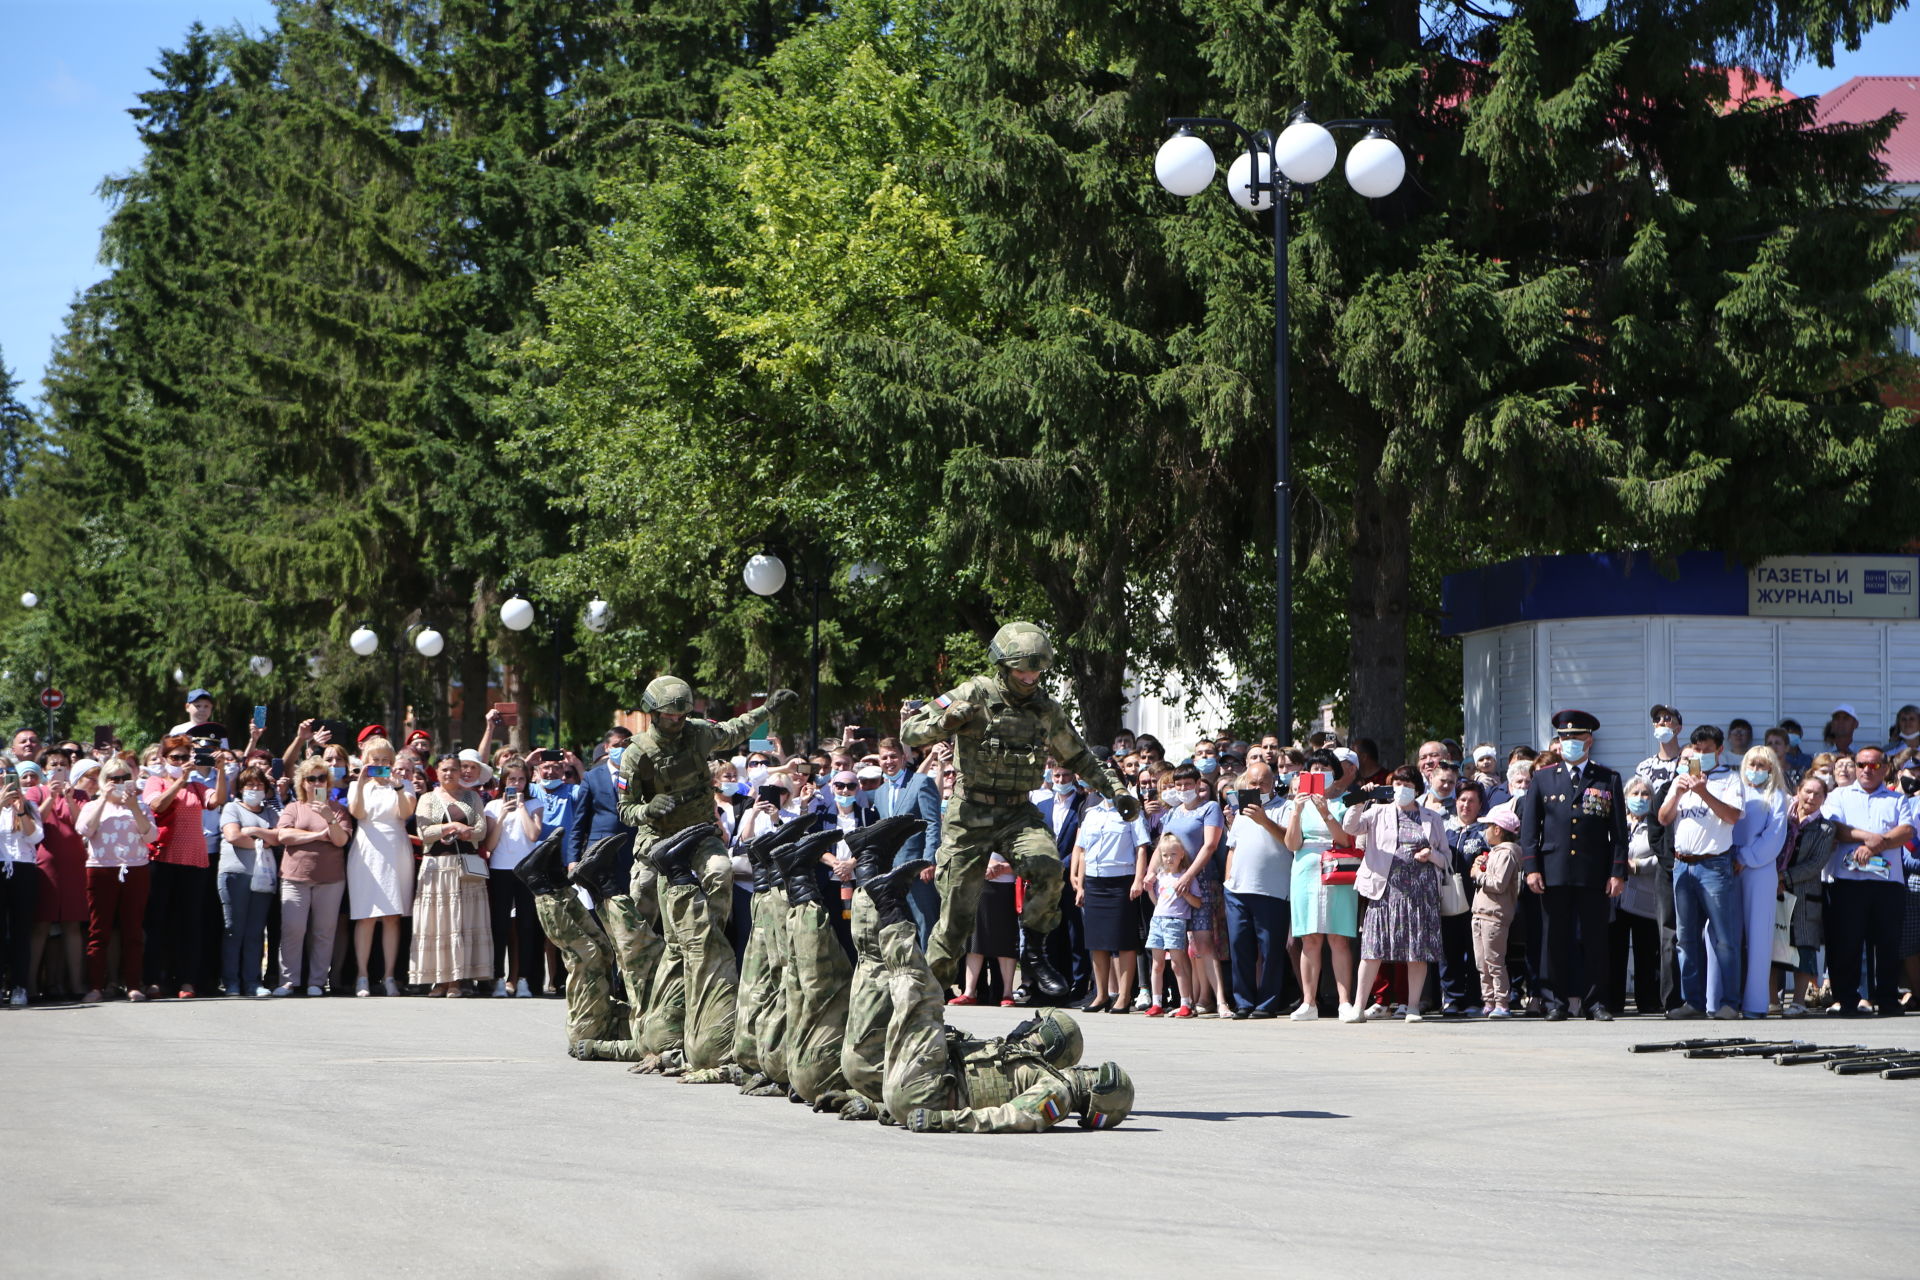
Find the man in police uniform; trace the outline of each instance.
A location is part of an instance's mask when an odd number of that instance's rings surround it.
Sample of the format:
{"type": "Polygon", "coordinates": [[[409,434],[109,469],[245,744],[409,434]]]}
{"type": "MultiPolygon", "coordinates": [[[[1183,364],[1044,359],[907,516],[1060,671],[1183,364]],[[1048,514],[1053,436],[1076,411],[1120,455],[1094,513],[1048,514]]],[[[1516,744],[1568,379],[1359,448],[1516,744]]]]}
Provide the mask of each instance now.
{"type": "Polygon", "coordinates": [[[935,863],[941,913],[927,945],[927,959],[939,983],[950,988],[971,940],[989,854],[997,850],[1028,883],[1022,924],[1022,963],[1043,995],[1055,1001],[1067,994],[1067,983],[1034,943],[1059,926],[1063,871],[1053,840],[1028,794],[1043,779],[1048,755],[1111,798],[1124,821],[1139,816],[1139,803],[1107,763],[1094,756],[1059,706],[1038,685],[1055,660],[1053,648],[1044,631],[1034,623],[1014,622],[1000,628],[988,649],[997,671],[971,679],[933,700],[903,726],[901,738],[916,749],[950,737],[955,740],[956,787],[935,863]]]}
{"type": "Polygon", "coordinates": [[[1608,899],[1622,894],[1628,873],[1628,837],[1622,779],[1616,771],[1591,762],[1592,735],[1600,726],[1596,717],[1581,710],[1562,710],[1552,718],[1564,763],[1536,771],[1518,806],[1522,868],[1529,891],[1541,896],[1544,963],[1541,973],[1549,1020],[1565,1020],[1571,1001],[1583,1003],[1588,1018],[1611,1021],[1612,1013],[1597,999],[1608,974],[1608,899]]]}
{"type": "Polygon", "coordinates": [[[732,902],[732,864],[716,828],[688,844],[676,846],[668,863],[654,858],[656,844],[691,827],[711,824],[713,813],[709,757],[744,743],[758,726],[798,696],[790,689],[775,690],[761,707],[721,723],[691,716],[694,698],[692,687],[674,676],[660,676],[647,685],[641,707],[653,717],[650,726],[634,738],[622,757],[620,819],[634,828],[632,898],[643,902],[659,874],[658,894],[668,953],[682,960],[686,979],[684,1049],[689,1069],[713,1068],[731,1059],[735,1027],[738,972],[732,948],[724,933],[732,902]]]}

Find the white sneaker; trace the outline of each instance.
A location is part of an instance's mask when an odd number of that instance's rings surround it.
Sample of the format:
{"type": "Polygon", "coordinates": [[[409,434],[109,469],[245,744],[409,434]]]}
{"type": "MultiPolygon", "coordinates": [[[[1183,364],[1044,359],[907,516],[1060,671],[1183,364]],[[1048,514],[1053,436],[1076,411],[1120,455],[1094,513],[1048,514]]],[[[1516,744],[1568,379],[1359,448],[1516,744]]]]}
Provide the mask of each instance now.
{"type": "Polygon", "coordinates": [[[1418,1023],[1426,1020],[1423,1014],[1413,1008],[1409,1008],[1404,1017],[1404,1020],[1409,1023],[1418,1023]]]}
{"type": "Polygon", "coordinates": [[[389,977],[383,980],[383,989],[386,996],[398,996],[402,995],[401,988],[395,979],[389,977]]]}
{"type": "Polygon", "coordinates": [[[1141,1011],[1146,1009],[1152,1007],[1152,999],[1146,992],[1142,991],[1136,998],[1131,1007],[1135,1011],[1141,1011]]]}
{"type": "Polygon", "coordinates": [[[1347,1003],[1339,1004],[1338,1020],[1343,1023],[1361,1023],[1365,1020],[1357,1005],[1347,1003]]]}
{"type": "Polygon", "coordinates": [[[1289,1015],[1289,1020],[1302,1022],[1316,1020],[1320,1017],[1316,1004],[1307,1001],[1289,1015]]]}
{"type": "Polygon", "coordinates": [[[1717,1020],[1738,1020],[1742,1017],[1740,1011],[1731,1005],[1722,1005],[1712,1016],[1717,1020]]]}
{"type": "Polygon", "coordinates": [[[371,993],[368,980],[364,977],[356,980],[354,997],[359,998],[366,998],[370,997],[371,993]]]}
{"type": "Polygon", "coordinates": [[[10,1001],[11,1007],[26,1007],[28,1003],[28,993],[25,987],[15,987],[12,991],[10,1001]]]}
{"type": "Polygon", "coordinates": [[[496,981],[490,994],[492,998],[508,998],[510,994],[505,980],[501,979],[496,981]]]}
{"type": "Polygon", "coordinates": [[[1383,1004],[1373,1004],[1366,1008],[1362,1016],[1365,1020],[1372,1021],[1387,1019],[1392,1016],[1391,1011],[1383,1004]]]}
{"type": "Polygon", "coordinates": [[[318,997],[324,994],[322,987],[315,985],[309,985],[306,989],[306,995],[310,997],[318,997]]]}
{"type": "Polygon", "coordinates": [[[293,992],[293,987],[290,985],[281,985],[271,990],[270,995],[276,997],[283,997],[290,996],[293,992]]]}
{"type": "Polygon", "coordinates": [[[256,987],[254,994],[256,998],[268,997],[276,993],[272,989],[263,985],[256,987]]]}
{"type": "Polygon", "coordinates": [[[527,980],[523,978],[516,983],[513,993],[515,998],[533,998],[533,993],[527,980]]]}

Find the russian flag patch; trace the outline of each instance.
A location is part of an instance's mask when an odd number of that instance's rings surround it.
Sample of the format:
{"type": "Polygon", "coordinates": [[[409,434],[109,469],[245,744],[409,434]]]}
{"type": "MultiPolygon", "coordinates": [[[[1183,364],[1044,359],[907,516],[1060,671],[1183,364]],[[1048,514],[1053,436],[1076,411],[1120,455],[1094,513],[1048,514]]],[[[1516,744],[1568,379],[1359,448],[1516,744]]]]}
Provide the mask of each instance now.
{"type": "Polygon", "coordinates": [[[1087,1126],[1096,1129],[1104,1127],[1108,1121],[1108,1116],[1104,1113],[1096,1112],[1087,1117],[1087,1126]]]}
{"type": "Polygon", "coordinates": [[[952,699],[944,693],[937,696],[934,700],[936,706],[943,710],[949,709],[952,704],[952,699]]]}
{"type": "Polygon", "coordinates": [[[1060,1119],[1062,1112],[1057,1100],[1050,1097],[1044,1100],[1041,1110],[1049,1123],[1056,1123],[1060,1119]]]}

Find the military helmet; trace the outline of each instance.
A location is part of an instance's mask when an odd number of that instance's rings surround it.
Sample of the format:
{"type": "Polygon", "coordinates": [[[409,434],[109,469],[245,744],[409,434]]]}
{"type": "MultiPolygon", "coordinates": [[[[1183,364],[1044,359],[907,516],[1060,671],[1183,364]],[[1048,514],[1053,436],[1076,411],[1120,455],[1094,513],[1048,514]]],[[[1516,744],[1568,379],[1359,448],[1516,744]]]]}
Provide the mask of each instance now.
{"type": "Polygon", "coordinates": [[[1045,671],[1050,669],[1055,659],[1054,649],[1044,630],[1035,624],[1027,622],[1012,622],[1000,628],[989,645],[989,658],[1002,668],[1015,667],[1045,671]]]}
{"type": "Polygon", "coordinates": [[[646,686],[641,703],[641,710],[649,714],[662,712],[686,714],[692,712],[694,694],[690,685],[677,677],[664,675],[654,679],[646,686]]]}
{"type": "Polygon", "coordinates": [[[1134,1088],[1131,1079],[1116,1063],[1109,1061],[1090,1073],[1089,1094],[1085,1109],[1079,1121],[1082,1128],[1110,1128],[1120,1123],[1129,1114],[1134,1101],[1134,1088]]]}
{"type": "Polygon", "coordinates": [[[1083,1035],[1076,1021],[1063,1011],[1049,1008],[1036,1011],[1035,1015],[1018,1024],[1007,1034],[1008,1046],[1034,1052],[1051,1066],[1063,1070],[1079,1063],[1084,1047],[1083,1035]]]}

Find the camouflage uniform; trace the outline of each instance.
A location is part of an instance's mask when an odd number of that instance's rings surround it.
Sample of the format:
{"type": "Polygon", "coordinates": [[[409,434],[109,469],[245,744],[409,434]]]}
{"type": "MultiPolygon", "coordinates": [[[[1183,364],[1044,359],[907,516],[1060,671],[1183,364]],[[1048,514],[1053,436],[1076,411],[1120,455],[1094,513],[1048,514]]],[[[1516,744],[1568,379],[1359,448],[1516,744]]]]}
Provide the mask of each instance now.
{"type": "Polygon", "coordinates": [[[617,1038],[628,1016],[627,1007],[611,995],[612,949],[603,930],[572,892],[535,896],[536,913],[546,935],[562,953],[567,972],[566,993],[568,1050],[577,1057],[627,1061],[637,1060],[640,1054],[633,1040],[617,1038]]]}
{"type": "MultiPolygon", "coordinates": [[[[751,899],[751,931],[741,960],[735,1044],[735,1060],[746,1073],[772,1077],[764,1047],[769,1038],[784,1038],[785,1028],[784,968],[778,964],[769,940],[777,924],[783,931],[786,911],[784,892],[776,887],[755,892],[751,899]]],[[[784,1070],[778,1079],[785,1080],[784,1070]]]]}
{"type": "MultiPolygon", "coordinates": [[[[669,1037],[650,1052],[680,1047],[682,1017],[671,1016],[675,1013],[664,1005],[657,1011],[653,1008],[653,995],[665,952],[664,943],[649,921],[641,903],[629,895],[616,895],[600,903],[601,923],[612,941],[615,957],[626,985],[631,1015],[632,1040],[642,1045],[669,1037]],[[662,1025],[659,1036],[648,1036],[649,1022],[657,1018],[672,1025],[662,1025]]],[[[682,993],[679,1014],[683,1015],[684,997],[682,993]]]]}
{"type": "MultiPolygon", "coordinates": [[[[685,971],[685,1057],[690,1069],[713,1067],[731,1059],[736,1017],[737,970],[732,949],[723,932],[731,908],[732,864],[723,843],[710,837],[691,853],[698,885],[657,885],[668,950],[678,952],[685,971]]],[[[769,717],[770,709],[793,697],[783,689],[763,707],[721,723],[687,716],[677,732],[667,733],[658,721],[631,740],[622,758],[620,819],[635,829],[636,899],[643,875],[639,869],[649,848],[661,838],[713,819],[709,757],[740,745],[769,717]]],[[[672,676],[650,682],[642,706],[650,712],[686,711],[692,704],[692,689],[672,676]]]]}
{"type": "Polygon", "coordinates": [[[864,887],[856,887],[852,899],[851,922],[856,954],[848,996],[848,1010],[841,1051],[841,1071],[850,1089],[878,1107],[883,1096],[887,1033],[892,1013],[892,1003],[884,960],[880,950],[878,913],[864,887]]]}
{"type": "Polygon", "coordinates": [[[791,962],[785,977],[788,1028],[786,1058],[793,1090],[809,1103],[827,1105],[833,1101],[828,1095],[846,1093],[848,1083],[841,1070],[842,1044],[847,1023],[849,990],[853,968],[821,902],[811,901],[790,905],[785,924],[791,962]]]}
{"type": "MultiPolygon", "coordinates": [[[[1043,1132],[1073,1113],[1084,1113],[1083,1127],[1104,1127],[1118,1120],[1094,1098],[1094,1087],[1111,1070],[1117,1083],[1126,1078],[1111,1064],[1099,1069],[1055,1066],[1032,1049],[1004,1040],[973,1040],[953,1034],[942,1023],[943,996],[917,946],[913,925],[910,920],[884,926],[879,934],[894,1011],[888,1030],[884,1091],[887,1110],[912,1129],[978,1133],[1043,1132]]],[[[1125,1085],[1125,1105],[1131,1106],[1131,1082],[1125,1085]]]]}
{"type": "MultiPolygon", "coordinates": [[[[1028,883],[1021,921],[1026,937],[1043,937],[1059,925],[1063,873],[1055,841],[1027,795],[1043,778],[1048,754],[1124,807],[1138,806],[1108,765],[1093,755],[1059,706],[1038,686],[1025,693],[1013,685],[1003,669],[970,680],[933,700],[902,727],[901,739],[917,749],[953,736],[957,777],[935,862],[941,910],[927,946],[927,960],[943,986],[952,986],[971,940],[989,854],[997,850],[1028,883]]],[[[1002,628],[991,651],[1003,668],[1028,659],[1051,665],[1051,646],[1036,626],[1018,623],[1002,628]]]]}

